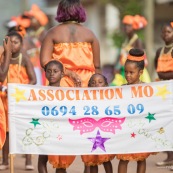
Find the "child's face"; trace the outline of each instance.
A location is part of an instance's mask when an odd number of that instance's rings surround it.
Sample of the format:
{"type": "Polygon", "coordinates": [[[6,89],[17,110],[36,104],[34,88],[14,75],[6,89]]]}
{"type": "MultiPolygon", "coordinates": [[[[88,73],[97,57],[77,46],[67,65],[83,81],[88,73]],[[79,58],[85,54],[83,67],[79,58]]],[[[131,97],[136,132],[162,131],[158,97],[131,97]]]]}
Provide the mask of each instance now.
{"type": "Polygon", "coordinates": [[[12,51],[13,55],[15,53],[21,52],[20,51],[22,47],[22,44],[20,40],[17,36],[10,36],[10,39],[12,47],[12,51]]]}
{"type": "Polygon", "coordinates": [[[165,26],[162,31],[162,37],[166,44],[167,43],[171,43],[173,40],[173,28],[170,26],[165,26]]]}
{"type": "Polygon", "coordinates": [[[139,66],[138,68],[136,64],[137,63],[129,62],[125,64],[125,77],[129,85],[130,84],[136,84],[140,82],[140,78],[139,80],[141,73],[142,75],[143,70],[139,70],[139,66]]]}
{"type": "Polygon", "coordinates": [[[91,87],[103,87],[107,86],[105,83],[105,81],[103,77],[104,76],[99,75],[95,75],[94,77],[93,75],[93,78],[91,82],[91,87]]]}
{"type": "Polygon", "coordinates": [[[128,24],[124,24],[124,31],[127,35],[133,32],[134,31],[133,26],[128,24]]]}
{"type": "Polygon", "coordinates": [[[48,79],[49,83],[49,85],[54,86],[59,86],[61,78],[62,78],[63,74],[64,73],[60,70],[58,65],[56,64],[51,64],[47,66],[46,71],[46,78],[48,79]]]}

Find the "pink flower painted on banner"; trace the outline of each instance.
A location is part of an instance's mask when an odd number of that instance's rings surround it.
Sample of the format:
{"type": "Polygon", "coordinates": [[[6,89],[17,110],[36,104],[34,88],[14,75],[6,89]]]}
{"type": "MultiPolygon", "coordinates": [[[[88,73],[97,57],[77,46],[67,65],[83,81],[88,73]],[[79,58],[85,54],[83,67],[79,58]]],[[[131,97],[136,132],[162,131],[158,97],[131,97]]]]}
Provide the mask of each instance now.
{"type": "Polygon", "coordinates": [[[115,134],[115,129],[120,129],[120,130],[122,129],[121,124],[123,124],[125,120],[125,116],[124,118],[113,118],[107,117],[99,119],[98,121],[93,118],[87,117],[86,118],[74,119],[76,120],[69,119],[70,124],[74,126],[73,129],[74,130],[79,130],[80,132],[80,134],[86,133],[94,131],[97,126],[100,130],[101,130],[105,132],[110,132],[115,134]]]}

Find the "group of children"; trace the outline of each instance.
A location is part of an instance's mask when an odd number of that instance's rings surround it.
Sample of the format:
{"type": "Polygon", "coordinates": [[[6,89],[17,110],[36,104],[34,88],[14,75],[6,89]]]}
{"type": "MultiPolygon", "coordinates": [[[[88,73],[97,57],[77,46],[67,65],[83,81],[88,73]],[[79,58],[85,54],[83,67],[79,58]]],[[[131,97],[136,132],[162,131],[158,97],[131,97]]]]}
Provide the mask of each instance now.
{"type": "MultiPolygon", "coordinates": [[[[4,50],[2,51],[0,71],[1,92],[0,109],[3,114],[1,119],[6,116],[8,118],[7,114],[8,110],[7,104],[7,83],[36,84],[36,77],[33,65],[30,59],[27,55],[23,48],[23,39],[21,33],[18,33],[18,31],[12,31],[7,34],[6,39],[3,44],[4,50]]],[[[98,165],[103,164],[106,173],[113,173],[113,169],[112,167],[111,160],[115,158],[119,159],[118,173],[127,173],[127,168],[129,161],[137,161],[137,173],[145,173],[146,169],[146,159],[151,153],[140,153],[136,154],[134,153],[132,154],[92,155],[81,156],[85,166],[85,173],[89,172],[94,173],[98,173],[98,165]]],[[[162,29],[162,37],[165,43],[165,46],[157,51],[155,59],[155,67],[158,74],[160,80],[166,80],[173,79],[173,23],[165,25],[162,29]]],[[[145,67],[145,54],[143,50],[135,48],[131,48],[128,53],[124,62],[124,75],[127,82],[123,85],[128,85],[139,84],[144,82],[140,78],[144,71],[145,67]]],[[[48,86],[60,87],[60,82],[64,74],[64,68],[62,63],[56,60],[50,60],[44,67],[46,77],[48,81],[48,86]]],[[[9,138],[8,129],[8,123],[1,125],[1,135],[4,141],[1,141],[0,145],[3,146],[3,162],[0,166],[0,170],[8,169],[9,138]]],[[[76,156],[59,156],[56,165],[56,173],[66,173],[66,168],[72,164],[76,156]]],[[[88,83],[88,87],[108,87],[108,83],[106,77],[100,73],[94,73],[91,77],[88,83]]],[[[46,164],[49,159],[50,164],[54,164],[52,158],[55,156],[39,155],[38,160],[38,169],[39,173],[48,173],[46,164]]],[[[30,170],[34,169],[32,164],[31,155],[26,155],[26,169],[30,170]]],[[[168,158],[168,161],[172,159],[168,158]]],[[[4,121],[8,122],[8,120],[4,121]]]]}

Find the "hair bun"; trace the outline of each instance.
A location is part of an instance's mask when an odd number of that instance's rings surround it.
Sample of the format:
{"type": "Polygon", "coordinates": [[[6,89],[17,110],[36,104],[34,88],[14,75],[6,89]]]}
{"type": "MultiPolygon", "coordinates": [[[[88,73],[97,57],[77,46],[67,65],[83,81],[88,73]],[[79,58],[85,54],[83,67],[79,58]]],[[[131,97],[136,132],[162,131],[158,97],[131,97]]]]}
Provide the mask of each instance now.
{"type": "Polygon", "coordinates": [[[130,49],[129,53],[130,55],[140,57],[144,55],[144,51],[140,49],[134,48],[132,49],[130,49]]]}

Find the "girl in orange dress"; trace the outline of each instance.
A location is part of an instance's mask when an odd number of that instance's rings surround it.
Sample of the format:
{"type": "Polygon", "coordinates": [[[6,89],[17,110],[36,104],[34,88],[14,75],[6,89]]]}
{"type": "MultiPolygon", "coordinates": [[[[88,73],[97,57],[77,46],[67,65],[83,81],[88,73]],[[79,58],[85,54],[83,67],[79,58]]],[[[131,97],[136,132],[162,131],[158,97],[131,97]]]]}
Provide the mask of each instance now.
{"type": "MultiPolygon", "coordinates": [[[[56,169],[56,173],[66,172],[67,165],[68,165],[74,161],[74,156],[67,156],[69,157],[63,156],[55,156],[39,155],[38,166],[38,171],[42,173],[47,173],[47,169],[46,165],[48,160],[48,157],[50,157],[49,162],[54,165],[54,164],[58,164],[53,162],[55,161],[53,160],[57,161],[55,160],[59,159],[58,165],[56,169]]],[[[60,81],[63,75],[63,65],[59,62],[60,61],[52,60],[45,66],[45,69],[46,77],[49,82],[49,86],[53,86],[60,87],[60,81]]]]}
{"type": "MultiPolygon", "coordinates": [[[[11,45],[10,41],[8,37],[6,37],[3,41],[3,47],[0,47],[0,56],[1,60],[0,67],[0,83],[1,81],[0,87],[0,91],[1,89],[0,95],[1,96],[4,95],[5,91],[6,88],[2,86],[2,82],[3,82],[7,74],[9,67],[10,60],[11,56],[11,45]]],[[[0,96],[0,149],[1,150],[3,146],[6,139],[6,119],[4,107],[0,96]]]]}
{"type": "MultiPolygon", "coordinates": [[[[143,83],[142,82],[140,79],[141,74],[142,75],[144,68],[144,54],[143,50],[139,49],[131,49],[129,52],[129,54],[125,63],[125,77],[127,81],[127,85],[143,83]]],[[[118,173],[127,173],[127,168],[129,161],[136,161],[137,163],[137,173],[145,173],[146,169],[146,159],[150,154],[154,154],[152,153],[133,153],[131,154],[117,154],[116,157],[120,160],[119,162],[118,169],[118,173]]]]}
{"type": "MultiPolygon", "coordinates": [[[[10,59],[10,63],[8,73],[6,78],[4,82],[3,81],[3,86],[7,86],[7,83],[11,83],[30,84],[36,84],[36,78],[33,66],[31,62],[27,56],[21,53],[22,47],[22,43],[23,39],[21,35],[18,32],[14,31],[9,33],[8,33],[7,37],[8,36],[11,42],[12,49],[11,54],[12,52],[12,58],[10,59]]],[[[5,144],[3,148],[3,161],[1,166],[0,164],[0,170],[8,169],[8,164],[9,144],[9,136],[8,132],[7,133],[7,136],[5,144]]],[[[34,169],[31,159],[31,155],[26,155],[26,161],[25,166],[26,170],[30,170],[34,169]]],[[[7,100],[7,95],[4,95],[2,98],[4,106],[5,109],[6,107],[6,113],[7,123],[8,121],[8,115],[7,104],[8,98],[7,100]]],[[[8,131],[8,122],[7,124],[7,131],[8,131]]]]}
{"type": "MultiPolygon", "coordinates": [[[[96,72],[100,72],[100,52],[99,43],[94,33],[89,29],[81,24],[86,21],[86,16],[85,11],[80,2],[80,0],[61,0],[58,6],[57,15],[56,19],[60,24],[48,30],[48,31],[43,41],[41,46],[40,59],[41,66],[44,68],[47,63],[52,59],[56,59],[62,63],[64,67],[64,76],[61,81],[60,86],[66,87],[70,87],[79,86],[86,87],[88,86],[88,82],[91,76],[96,72]]],[[[60,168],[59,161],[59,157],[51,156],[49,159],[55,168],[60,168]]],[[[62,158],[68,161],[68,156],[62,158]]],[[[68,167],[71,163],[65,166],[68,167]]]]}
{"type": "MultiPolygon", "coordinates": [[[[164,47],[159,48],[156,53],[155,58],[155,67],[160,81],[161,80],[168,80],[173,79],[173,22],[170,23],[166,24],[165,24],[162,29],[162,38],[165,43],[164,47]]],[[[157,166],[161,166],[172,165],[173,163],[173,152],[171,151],[167,151],[167,157],[164,161],[158,162],[156,164],[157,166]]],[[[173,168],[170,169],[173,171],[173,168]]]]}
{"type": "MultiPolygon", "coordinates": [[[[82,157],[82,159],[85,164],[85,165],[90,167],[90,172],[93,173],[98,173],[98,165],[99,165],[103,164],[106,173],[113,173],[112,164],[111,165],[111,160],[114,159],[115,155],[111,154],[106,154],[104,155],[86,155],[82,157]]],[[[108,83],[106,78],[102,74],[96,73],[97,74],[93,74],[90,79],[88,85],[90,87],[104,87],[108,86],[108,83]]]]}

